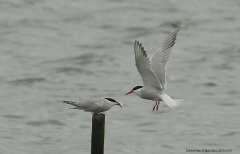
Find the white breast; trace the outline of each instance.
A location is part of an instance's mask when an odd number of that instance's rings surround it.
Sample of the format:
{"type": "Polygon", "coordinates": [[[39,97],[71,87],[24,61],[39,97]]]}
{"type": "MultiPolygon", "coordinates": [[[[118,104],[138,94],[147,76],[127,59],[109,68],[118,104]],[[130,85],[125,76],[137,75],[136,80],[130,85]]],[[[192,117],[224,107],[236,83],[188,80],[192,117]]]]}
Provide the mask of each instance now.
{"type": "Polygon", "coordinates": [[[139,97],[143,98],[144,99],[156,101],[162,101],[161,97],[160,96],[161,92],[159,91],[151,91],[144,88],[143,88],[140,93],[139,97]]]}

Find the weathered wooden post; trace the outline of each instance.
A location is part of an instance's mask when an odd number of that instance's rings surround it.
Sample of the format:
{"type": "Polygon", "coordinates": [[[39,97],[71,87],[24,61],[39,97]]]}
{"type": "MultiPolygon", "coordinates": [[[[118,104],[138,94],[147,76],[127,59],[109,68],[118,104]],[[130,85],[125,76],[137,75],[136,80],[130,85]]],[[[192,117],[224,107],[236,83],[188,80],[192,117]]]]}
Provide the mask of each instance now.
{"type": "Polygon", "coordinates": [[[105,122],[105,114],[93,114],[92,119],[92,130],[91,147],[91,154],[104,154],[104,138],[105,122]]]}

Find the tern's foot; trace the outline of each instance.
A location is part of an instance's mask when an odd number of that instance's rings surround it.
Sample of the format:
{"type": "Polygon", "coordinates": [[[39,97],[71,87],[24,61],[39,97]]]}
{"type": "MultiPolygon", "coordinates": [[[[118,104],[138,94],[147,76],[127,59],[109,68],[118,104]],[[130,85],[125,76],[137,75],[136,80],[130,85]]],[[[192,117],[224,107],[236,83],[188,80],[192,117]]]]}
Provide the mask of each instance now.
{"type": "Polygon", "coordinates": [[[100,114],[105,114],[103,113],[99,112],[101,113],[93,113],[97,115],[99,114],[102,115],[100,114]]]}
{"type": "Polygon", "coordinates": [[[153,112],[155,109],[155,105],[152,110],[153,112]]]}

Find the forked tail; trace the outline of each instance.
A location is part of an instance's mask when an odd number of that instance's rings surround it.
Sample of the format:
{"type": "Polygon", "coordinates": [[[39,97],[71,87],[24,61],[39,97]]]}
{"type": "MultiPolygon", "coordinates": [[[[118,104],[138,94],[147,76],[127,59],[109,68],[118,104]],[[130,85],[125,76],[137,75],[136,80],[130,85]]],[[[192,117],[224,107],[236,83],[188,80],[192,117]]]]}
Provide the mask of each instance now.
{"type": "Polygon", "coordinates": [[[181,103],[183,103],[181,102],[185,100],[181,99],[174,99],[170,98],[167,94],[161,94],[162,101],[167,105],[172,108],[173,108],[177,106],[181,103]]]}

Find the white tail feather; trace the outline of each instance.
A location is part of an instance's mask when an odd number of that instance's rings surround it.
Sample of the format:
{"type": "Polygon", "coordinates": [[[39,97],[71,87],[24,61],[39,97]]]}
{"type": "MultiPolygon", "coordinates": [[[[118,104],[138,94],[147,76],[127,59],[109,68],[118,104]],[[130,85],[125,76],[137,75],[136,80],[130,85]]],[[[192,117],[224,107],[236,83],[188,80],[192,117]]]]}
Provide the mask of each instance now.
{"type": "Polygon", "coordinates": [[[170,98],[167,94],[161,94],[162,101],[167,105],[172,108],[177,106],[184,100],[182,99],[174,99],[170,98]]]}

